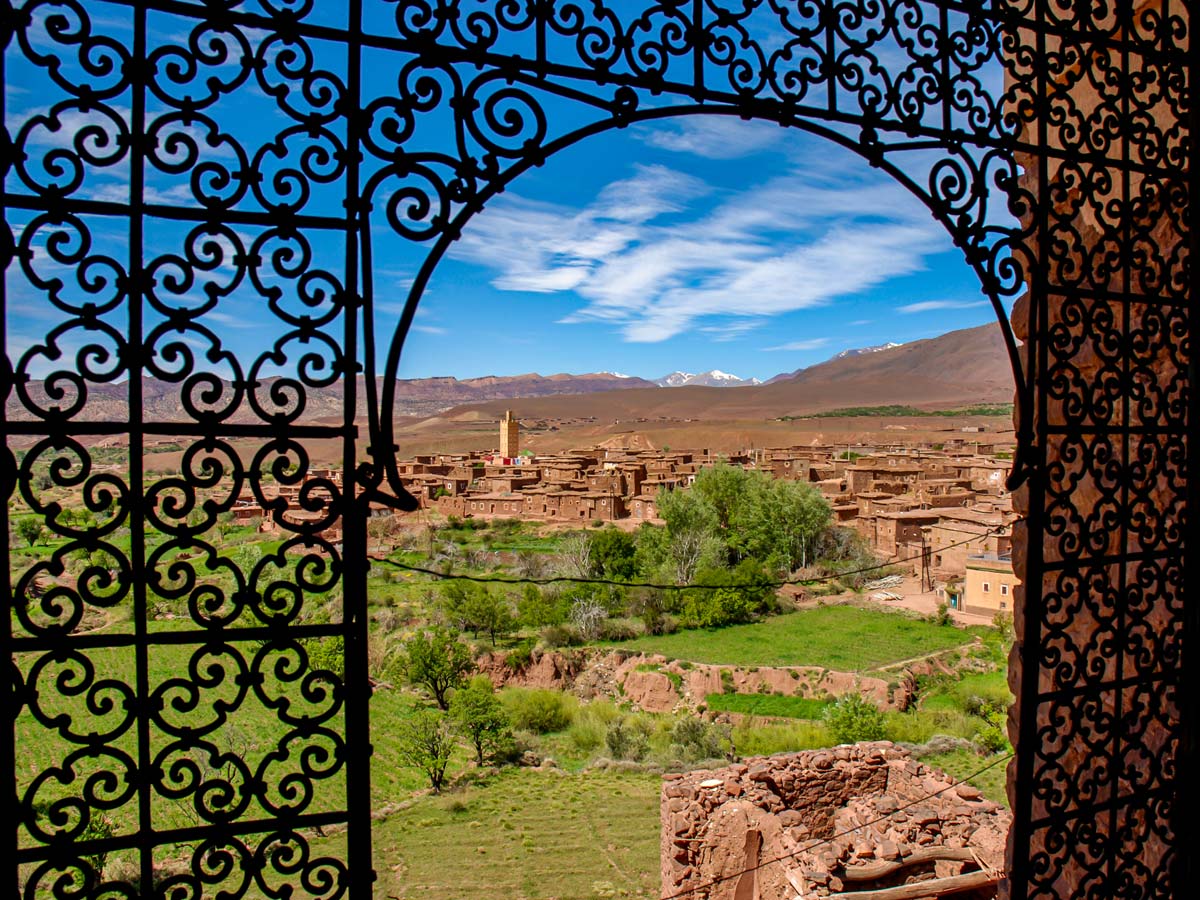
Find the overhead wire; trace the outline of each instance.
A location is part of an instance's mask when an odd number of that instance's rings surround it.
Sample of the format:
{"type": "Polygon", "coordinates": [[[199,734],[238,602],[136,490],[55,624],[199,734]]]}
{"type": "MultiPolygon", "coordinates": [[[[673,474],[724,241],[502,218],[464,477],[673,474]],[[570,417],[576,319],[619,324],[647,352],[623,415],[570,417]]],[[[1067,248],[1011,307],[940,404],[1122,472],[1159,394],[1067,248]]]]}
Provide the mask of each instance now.
{"type": "MultiPolygon", "coordinates": [[[[423,566],[412,565],[385,557],[368,555],[369,562],[383,564],[402,570],[430,576],[439,581],[462,581],[485,584],[523,585],[530,584],[541,586],[566,583],[660,590],[739,590],[778,589],[788,586],[811,586],[827,583],[851,576],[874,572],[922,559],[925,553],[824,576],[725,584],[684,584],[622,581],[617,579],[598,577],[558,575],[538,578],[523,576],[487,575],[446,572],[423,566]]],[[[1011,522],[965,539],[939,548],[939,552],[967,545],[986,537],[1002,534],[1014,524],[1024,520],[1020,517],[1011,522]]]]}

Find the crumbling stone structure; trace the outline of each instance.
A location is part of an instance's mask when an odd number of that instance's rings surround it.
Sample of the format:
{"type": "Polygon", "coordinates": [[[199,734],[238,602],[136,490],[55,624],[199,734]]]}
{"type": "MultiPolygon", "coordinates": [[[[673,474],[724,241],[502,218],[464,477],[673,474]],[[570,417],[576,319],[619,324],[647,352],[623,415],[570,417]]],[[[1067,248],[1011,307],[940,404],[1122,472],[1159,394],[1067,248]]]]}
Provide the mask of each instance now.
{"type": "Polygon", "coordinates": [[[835,897],[883,900],[940,896],[988,898],[996,896],[1011,817],[1003,807],[984,798],[976,788],[956,783],[887,741],[747,760],[719,770],[665,776],[661,809],[661,853],[662,897],[685,893],[696,900],[790,900],[835,897]]]}

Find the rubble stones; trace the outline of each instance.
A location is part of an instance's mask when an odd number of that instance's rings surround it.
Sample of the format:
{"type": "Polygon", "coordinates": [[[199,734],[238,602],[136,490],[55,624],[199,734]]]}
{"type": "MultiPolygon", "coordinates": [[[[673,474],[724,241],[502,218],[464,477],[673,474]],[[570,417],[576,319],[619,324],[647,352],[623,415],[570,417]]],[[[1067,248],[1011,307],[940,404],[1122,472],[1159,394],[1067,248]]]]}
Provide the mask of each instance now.
{"type": "Polygon", "coordinates": [[[664,780],[662,811],[662,895],[673,895],[716,881],[706,896],[711,900],[732,900],[742,872],[756,860],[787,857],[787,865],[762,866],[752,874],[758,900],[794,900],[796,892],[788,874],[810,886],[805,900],[851,891],[880,889],[943,873],[975,870],[977,863],[938,859],[940,849],[948,855],[968,847],[985,866],[1001,866],[1011,815],[967,785],[960,789],[945,775],[919,763],[888,741],[753,759],[715,771],[694,772],[664,780]],[[864,882],[853,867],[883,867],[893,873],[876,881],[864,882]],[[910,864],[904,863],[919,847],[927,852],[910,864]]]}

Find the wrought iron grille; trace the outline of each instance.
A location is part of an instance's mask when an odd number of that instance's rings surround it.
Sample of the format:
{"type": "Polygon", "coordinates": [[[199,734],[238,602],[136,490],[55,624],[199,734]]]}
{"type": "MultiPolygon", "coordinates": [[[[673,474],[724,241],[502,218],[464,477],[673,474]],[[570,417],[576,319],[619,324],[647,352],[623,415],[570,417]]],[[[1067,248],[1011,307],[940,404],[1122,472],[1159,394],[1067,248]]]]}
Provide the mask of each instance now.
{"type": "Polygon", "coordinates": [[[1188,415],[1188,10],[1182,1],[1067,3],[1050,0],[667,0],[649,4],[586,0],[33,0],[3,3],[4,45],[4,400],[5,651],[12,659],[11,717],[0,742],[0,765],[15,774],[9,881],[30,897],[369,896],[371,888],[365,524],[371,502],[412,508],[395,468],[394,377],[416,307],[438,262],[491,197],[558,151],[603,131],[697,113],[764,120],[822,136],[887,172],[924,201],[973,266],[1006,331],[1018,395],[1020,447],[1013,474],[1027,512],[1026,590],[1013,678],[1019,679],[1011,885],[1013,896],[1107,895],[1117,883],[1144,897],[1170,895],[1176,778],[1188,415]],[[423,249],[423,262],[390,338],[377,334],[372,243],[378,228],[423,249]],[[218,551],[211,535],[244,515],[259,515],[279,539],[267,553],[218,551]],[[153,459],[175,453],[175,472],[153,459]]]}

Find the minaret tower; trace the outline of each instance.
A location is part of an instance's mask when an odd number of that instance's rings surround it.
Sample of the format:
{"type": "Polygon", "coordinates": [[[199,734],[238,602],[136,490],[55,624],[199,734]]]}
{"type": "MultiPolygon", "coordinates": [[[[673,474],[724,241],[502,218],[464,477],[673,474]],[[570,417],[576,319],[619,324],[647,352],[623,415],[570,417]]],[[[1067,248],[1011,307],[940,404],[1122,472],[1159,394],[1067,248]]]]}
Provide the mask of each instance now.
{"type": "Polygon", "coordinates": [[[519,454],[519,423],[512,410],[506,410],[500,424],[500,456],[504,458],[516,458],[519,454]]]}

